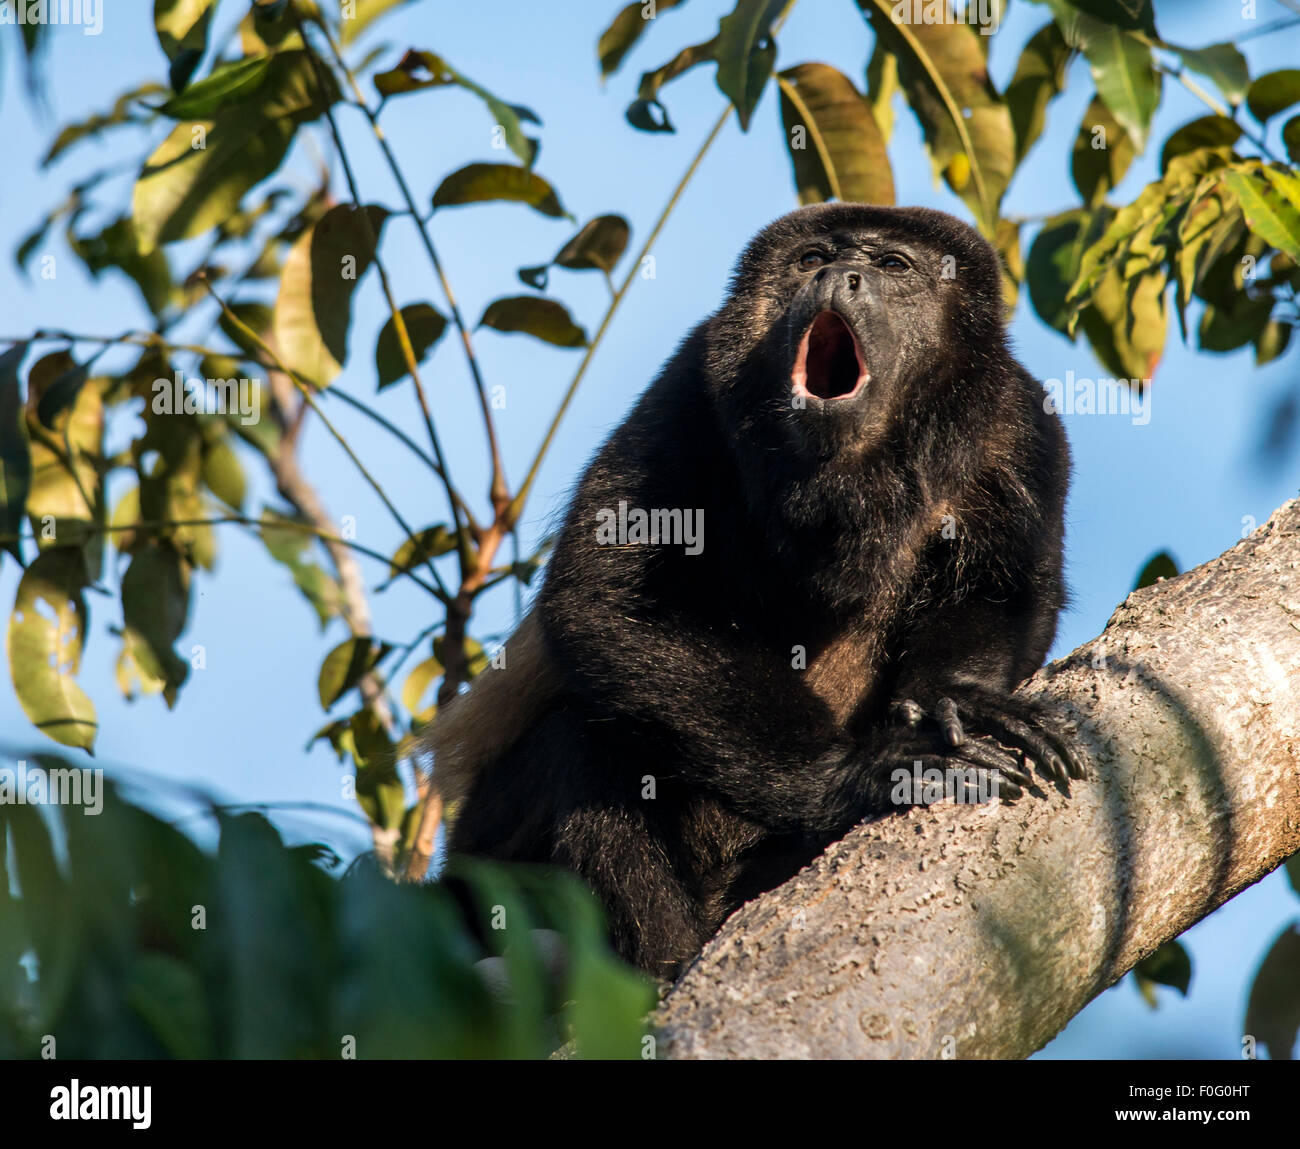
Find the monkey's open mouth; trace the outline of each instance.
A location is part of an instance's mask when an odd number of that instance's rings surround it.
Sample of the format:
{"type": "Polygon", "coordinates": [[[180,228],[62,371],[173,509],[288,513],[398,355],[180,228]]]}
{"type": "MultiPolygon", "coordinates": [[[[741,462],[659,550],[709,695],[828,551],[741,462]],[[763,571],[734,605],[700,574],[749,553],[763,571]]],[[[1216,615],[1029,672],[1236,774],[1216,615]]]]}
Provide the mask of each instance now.
{"type": "Polygon", "coordinates": [[[823,310],[814,319],[800,341],[791,374],[794,393],[825,399],[843,399],[855,395],[865,383],[868,377],[856,337],[844,318],[835,311],[823,310]]]}

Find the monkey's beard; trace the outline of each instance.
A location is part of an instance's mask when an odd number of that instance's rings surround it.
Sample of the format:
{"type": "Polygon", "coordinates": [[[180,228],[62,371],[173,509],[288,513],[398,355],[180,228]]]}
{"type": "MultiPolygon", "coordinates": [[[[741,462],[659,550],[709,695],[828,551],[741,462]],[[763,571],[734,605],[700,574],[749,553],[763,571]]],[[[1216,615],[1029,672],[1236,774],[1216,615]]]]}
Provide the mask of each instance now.
{"type": "Polygon", "coordinates": [[[822,310],[814,318],[799,341],[791,374],[791,383],[795,396],[825,400],[842,400],[854,397],[865,387],[870,377],[865,365],[857,337],[846,320],[835,310],[822,310]]]}

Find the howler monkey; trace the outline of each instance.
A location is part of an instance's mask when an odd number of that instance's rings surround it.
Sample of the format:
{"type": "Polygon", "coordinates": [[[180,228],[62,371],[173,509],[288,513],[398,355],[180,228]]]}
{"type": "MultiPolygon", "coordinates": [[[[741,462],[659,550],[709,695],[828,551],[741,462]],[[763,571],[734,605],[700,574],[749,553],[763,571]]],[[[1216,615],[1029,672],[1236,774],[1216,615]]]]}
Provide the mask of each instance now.
{"type": "Polygon", "coordinates": [[[506,649],[506,663],[449,706],[433,737],[434,777],[446,795],[464,797],[449,843],[452,852],[563,865],[580,873],[604,902],[617,949],[650,972],[673,977],[742,902],[783,880],[856,822],[895,811],[893,771],[916,763],[979,769],[1013,799],[1032,781],[1032,764],[1056,782],[1083,775],[1076,755],[1040,714],[1010,692],[1043,663],[1063,600],[1063,510],[1070,464],[1062,427],[1007,344],[998,258],[977,232],[946,214],[926,209],[824,203],[792,212],[761,231],[740,257],[723,307],[693,330],[588,468],[575,493],[533,610],[506,649]]]}

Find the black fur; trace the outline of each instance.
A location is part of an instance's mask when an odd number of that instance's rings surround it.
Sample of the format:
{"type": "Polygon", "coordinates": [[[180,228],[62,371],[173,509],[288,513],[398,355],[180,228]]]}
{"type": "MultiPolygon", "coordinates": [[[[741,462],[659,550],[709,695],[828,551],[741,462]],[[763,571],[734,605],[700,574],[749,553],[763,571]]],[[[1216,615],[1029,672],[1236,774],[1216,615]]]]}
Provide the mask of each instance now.
{"type": "Polygon", "coordinates": [[[1007,347],[997,256],[973,230],[939,211],[830,204],[794,211],[763,230],[742,254],[723,307],[693,331],[595,458],[578,487],[537,602],[546,655],[560,683],[555,699],[522,739],[479,774],[454,828],[452,850],[509,859],[557,862],[581,873],[603,899],[620,952],[654,973],[673,976],[742,901],[781,881],[856,821],[892,811],[890,771],[913,762],[973,764],[999,772],[1005,796],[1030,783],[1024,754],[1051,778],[1081,774],[1075,758],[1029,706],[1008,696],[1045,659],[1064,598],[1061,555],[1069,454],[1058,419],[1044,410],[1043,391],[1007,347]],[[801,337],[819,311],[836,311],[852,329],[870,378],[856,395],[792,404],[792,372],[801,337]],[[688,555],[680,545],[598,545],[597,512],[632,507],[703,510],[703,553],[688,555]]]}

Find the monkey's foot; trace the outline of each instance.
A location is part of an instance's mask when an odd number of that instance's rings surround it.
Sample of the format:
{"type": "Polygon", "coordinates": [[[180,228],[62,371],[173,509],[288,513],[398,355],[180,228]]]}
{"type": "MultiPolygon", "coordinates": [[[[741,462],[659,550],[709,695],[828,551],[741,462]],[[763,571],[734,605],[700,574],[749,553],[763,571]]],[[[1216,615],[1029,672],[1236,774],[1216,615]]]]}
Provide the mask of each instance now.
{"type": "Polygon", "coordinates": [[[966,686],[950,689],[927,708],[908,696],[892,702],[889,715],[905,729],[920,734],[928,728],[935,730],[950,754],[971,758],[971,747],[979,747],[979,756],[1009,759],[1018,765],[1014,773],[1000,760],[996,766],[1013,782],[1026,786],[1033,782],[1028,770],[1031,761],[1048,777],[1067,786],[1070,779],[1083,779],[1086,773],[1083,761],[1045,712],[1034,703],[966,686]],[[972,742],[970,735],[984,736],[1000,745],[972,742]]]}

